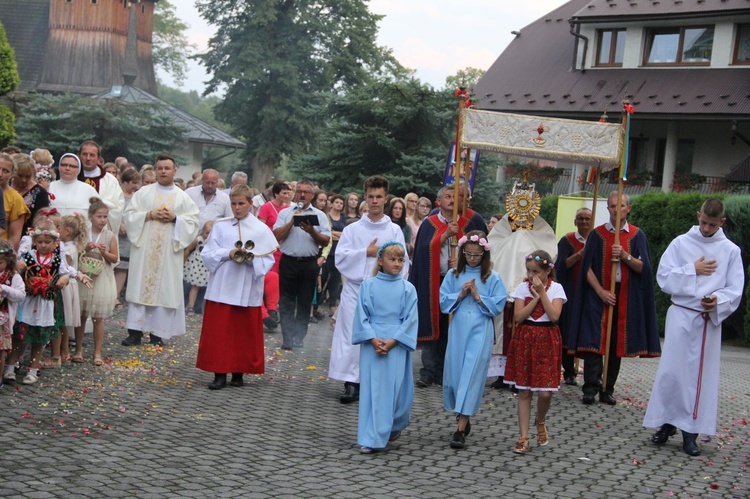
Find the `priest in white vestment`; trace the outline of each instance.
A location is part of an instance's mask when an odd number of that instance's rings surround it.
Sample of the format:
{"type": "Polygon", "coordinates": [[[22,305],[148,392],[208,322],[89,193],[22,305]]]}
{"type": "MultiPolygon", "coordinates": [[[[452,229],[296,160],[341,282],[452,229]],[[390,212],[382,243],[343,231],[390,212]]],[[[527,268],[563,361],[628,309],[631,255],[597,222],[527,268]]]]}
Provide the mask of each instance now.
{"type": "Polygon", "coordinates": [[[158,183],[142,187],[132,197],[123,217],[131,247],[126,299],[129,303],[127,322],[129,335],[121,344],[128,346],[140,344],[143,332],[150,332],[150,343],[160,345],[162,341],[185,333],[185,320],[183,286],[183,250],[196,238],[198,231],[198,207],[192,199],[173,183],[177,165],[171,156],[164,154],[158,156],[154,166],[158,183]]]}
{"type": "MultiPolygon", "coordinates": [[[[346,280],[343,286],[332,343],[328,377],[345,382],[345,392],[340,398],[341,403],[350,403],[356,401],[359,395],[359,369],[360,345],[352,345],[352,329],[361,284],[366,279],[373,276],[377,251],[382,244],[391,241],[397,241],[405,247],[403,232],[384,212],[388,189],[388,181],[384,177],[376,176],[367,179],[364,184],[365,198],[369,210],[360,220],[345,227],[339,240],[336,250],[336,267],[346,280]]],[[[408,278],[409,264],[408,259],[402,271],[404,278],[408,278]]]]}
{"type": "Polygon", "coordinates": [[[657,281],[663,292],[671,295],[672,304],[667,313],[663,351],[643,424],[647,428],[661,427],[652,438],[653,444],[662,445],[679,429],[683,431],[683,448],[690,456],[701,454],[696,442],[697,434],[716,435],[721,344],[721,324],[739,306],[744,287],[744,271],[739,247],[730,241],[723,232],[723,203],[716,199],[708,199],[698,214],[699,224],[672,241],[662,256],[657,273],[657,281]]]}
{"type": "Polygon", "coordinates": [[[96,142],[90,140],[84,142],[79,149],[79,157],[81,161],[82,169],[78,176],[79,180],[93,187],[96,191],[99,198],[109,207],[108,220],[109,227],[114,234],[118,234],[124,206],[124,194],[117,178],[103,170],[98,164],[102,161],[100,147],[96,142]]]}

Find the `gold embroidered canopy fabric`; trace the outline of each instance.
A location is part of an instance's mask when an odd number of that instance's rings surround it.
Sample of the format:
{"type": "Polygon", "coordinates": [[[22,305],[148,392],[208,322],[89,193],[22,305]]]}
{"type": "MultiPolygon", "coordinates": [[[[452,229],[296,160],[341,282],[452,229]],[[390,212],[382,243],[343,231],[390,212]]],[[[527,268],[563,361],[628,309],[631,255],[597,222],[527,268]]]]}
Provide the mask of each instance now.
{"type": "Polygon", "coordinates": [[[464,109],[462,115],[461,141],[463,147],[491,151],[519,156],[598,166],[606,172],[618,166],[623,149],[623,138],[622,125],[615,123],[605,123],[502,113],[472,109],[464,109]]]}

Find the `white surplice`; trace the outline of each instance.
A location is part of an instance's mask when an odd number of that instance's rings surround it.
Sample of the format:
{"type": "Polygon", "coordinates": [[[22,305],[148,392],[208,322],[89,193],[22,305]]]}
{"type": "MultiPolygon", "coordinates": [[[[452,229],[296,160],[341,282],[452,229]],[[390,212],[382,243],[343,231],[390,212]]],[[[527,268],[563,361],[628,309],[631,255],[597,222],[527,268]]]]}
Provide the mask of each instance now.
{"type": "Polygon", "coordinates": [[[239,224],[235,217],[221,219],[216,222],[202,251],[201,256],[210,274],[205,296],[205,300],[231,305],[245,307],[258,307],[262,304],[264,284],[264,277],[275,263],[273,253],[279,245],[272,231],[252,214],[248,214],[239,224]],[[254,258],[238,264],[228,256],[241,236],[243,243],[251,239],[254,244],[253,252],[254,258]]]}
{"type": "MultiPolygon", "coordinates": [[[[332,342],[328,376],[333,379],[354,383],[359,383],[359,369],[360,345],[352,345],[352,330],[360,286],[365,279],[373,276],[373,272],[377,259],[366,255],[368,245],[377,238],[376,244],[380,246],[389,241],[397,241],[404,245],[403,231],[387,215],[375,223],[365,214],[359,221],[344,228],[335,251],[336,268],[346,280],[343,286],[332,342]]],[[[408,256],[405,256],[406,262],[401,274],[406,280],[408,276],[409,266],[408,256]]]]}
{"type": "Polygon", "coordinates": [[[744,285],[744,272],[739,248],[726,237],[722,229],[709,238],[703,236],[698,226],[694,226],[687,233],[674,239],[662,256],[657,273],[657,282],[664,292],[671,295],[673,304],[667,312],[665,340],[663,351],[643,424],[646,428],[656,428],[668,423],[690,433],[715,434],[718,409],[719,374],[721,345],[721,322],[739,307],[744,285]],[[717,305],[708,315],[699,394],[698,389],[704,326],[704,320],[700,312],[702,296],[717,295],[717,305]],[[717,262],[717,270],[711,275],[696,275],[695,263],[700,257],[717,262]],[[697,405],[696,418],[692,417],[697,405]]]}
{"type": "Polygon", "coordinates": [[[192,199],[176,186],[163,187],[158,184],[151,184],[140,189],[132,196],[131,201],[123,216],[131,246],[126,299],[129,303],[127,328],[151,333],[165,339],[185,333],[185,322],[183,288],[183,251],[196,238],[198,231],[198,209],[192,199]],[[165,206],[172,210],[178,218],[172,224],[145,220],[148,212],[165,206]]]}

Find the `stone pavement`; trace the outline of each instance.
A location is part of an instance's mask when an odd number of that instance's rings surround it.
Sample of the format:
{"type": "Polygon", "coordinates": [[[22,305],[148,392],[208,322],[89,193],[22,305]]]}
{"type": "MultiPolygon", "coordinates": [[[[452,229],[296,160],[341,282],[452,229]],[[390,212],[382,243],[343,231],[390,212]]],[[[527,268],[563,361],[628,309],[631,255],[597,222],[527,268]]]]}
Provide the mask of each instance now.
{"type": "Polygon", "coordinates": [[[579,389],[566,386],[554,397],[548,420],[551,444],[520,456],[510,452],[517,435],[515,400],[510,392],[486,389],[481,411],[472,418],[472,432],[463,451],[448,448],[455,424],[454,415],[443,410],[440,387],[417,389],[410,427],[384,454],[360,455],[356,443],[357,405],[343,406],[337,401],[344,384],[326,379],[331,331],[326,323],[311,325],[305,348],[291,352],[280,351],[280,334],[266,334],[267,374],[246,377],[246,386],[212,392],[205,388],[213,375],[194,369],[201,316],[189,320],[189,333],[163,349],[147,346],[122,348],[124,311],[119,311],[107,325],[106,364],[102,369],[91,366],[91,337],[87,336],[88,363],[43,371],[38,385],[7,386],[0,393],[0,471],[0,496],[32,498],[53,497],[393,497],[538,497],[543,498],[750,497],[750,439],[748,429],[750,350],[725,347],[722,352],[719,435],[701,443],[704,455],[692,459],[682,452],[679,434],[661,449],[647,443],[653,431],[641,428],[643,413],[659,360],[624,360],[616,393],[618,406],[582,406],[579,389]]]}

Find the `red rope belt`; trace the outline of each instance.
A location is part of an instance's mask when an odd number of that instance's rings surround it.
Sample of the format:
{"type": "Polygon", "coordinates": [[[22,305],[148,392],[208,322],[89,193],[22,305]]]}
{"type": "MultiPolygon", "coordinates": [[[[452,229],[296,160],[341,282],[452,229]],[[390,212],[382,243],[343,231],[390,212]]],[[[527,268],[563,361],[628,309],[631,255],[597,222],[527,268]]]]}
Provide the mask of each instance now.
{"type": "Polygon", "coordinates": [[[704,357],[705,345],[707,333],[707,327],[709,319],[709,314],[707,311],[695,309],[671,302],[674,306],[688,310],[702,315],[704,322],[700,355],[699,369],[698,376],[696,397],[693,412],[692,419],[697,419],[701,391],[704,357]]]}

